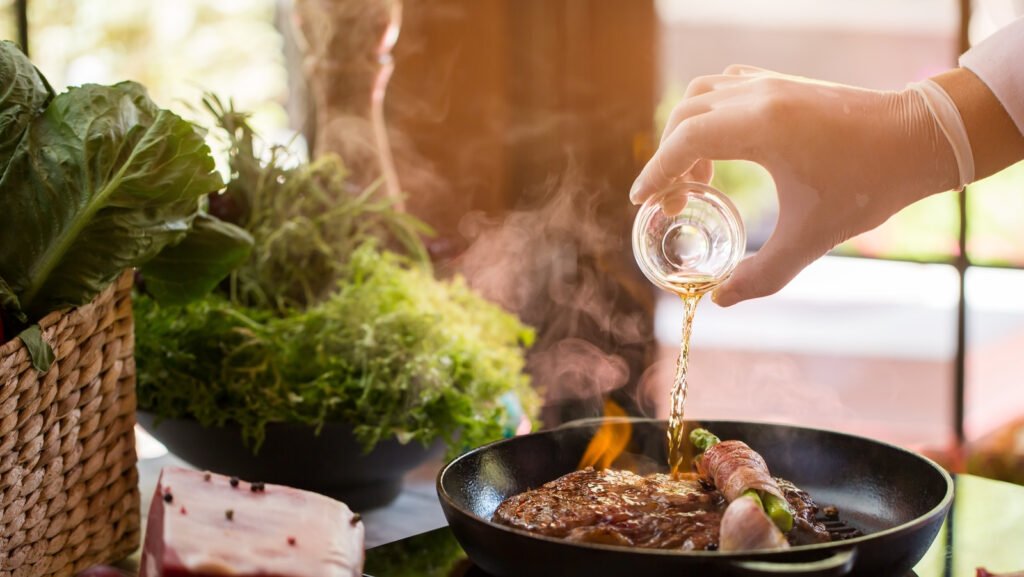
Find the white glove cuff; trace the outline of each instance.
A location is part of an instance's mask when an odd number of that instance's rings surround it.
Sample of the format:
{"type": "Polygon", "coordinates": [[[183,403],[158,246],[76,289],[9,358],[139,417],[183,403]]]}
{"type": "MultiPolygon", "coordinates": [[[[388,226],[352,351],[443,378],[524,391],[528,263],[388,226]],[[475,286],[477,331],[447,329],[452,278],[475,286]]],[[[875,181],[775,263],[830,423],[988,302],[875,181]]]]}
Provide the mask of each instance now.
{"type": "Polygon", "coordinates": [[[951,145],[959,169],[959,183],[955,190],[961,190],[975,179],[975,168],[972,150],[964,123],[959,111],[952,99],[937,83],[929,79],[916,83],[909,84],[908,87],[921,95],[940,129],[951,145]]]}

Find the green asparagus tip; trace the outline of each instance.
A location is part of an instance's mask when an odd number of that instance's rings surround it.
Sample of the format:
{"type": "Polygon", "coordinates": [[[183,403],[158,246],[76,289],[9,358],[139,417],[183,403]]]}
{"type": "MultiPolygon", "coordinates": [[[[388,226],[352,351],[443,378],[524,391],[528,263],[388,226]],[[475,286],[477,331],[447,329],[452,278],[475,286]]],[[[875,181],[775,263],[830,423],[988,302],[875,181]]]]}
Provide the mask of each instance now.
{"type": "Polygon", "coordinates": [[[763,499],[765,511],[778,528],[785,533],[790,531],[793,526],[793,512],[788,502],[775,495],[770,494],[766,494],[763,499]]]}
{"type": "Polygon", "coordinates": [[[744,497],[752,499],[755,501],[758,507],[764,509],[764,505],[757,491],[753,489],[749,489],[742,494],[741,498],[744,497]]]}
{"type": "Polygon", "coordinates": [[[693,430],[690,435],[690,440],[699,450],[704,451],[712,447],[720,442],[719,438],[706,429],[699,428],[693,430]]]}

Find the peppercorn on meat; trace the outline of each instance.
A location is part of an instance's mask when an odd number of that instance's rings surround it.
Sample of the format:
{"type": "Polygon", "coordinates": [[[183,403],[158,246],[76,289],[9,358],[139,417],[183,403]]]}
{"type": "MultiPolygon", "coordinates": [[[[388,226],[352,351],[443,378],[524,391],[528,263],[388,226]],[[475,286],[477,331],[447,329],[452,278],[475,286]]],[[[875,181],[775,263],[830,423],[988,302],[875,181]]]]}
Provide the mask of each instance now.
{"type": "Polygon", "coordinates": [[[164,468],[149,511],[146,539],[142,555],[140,577],[216,576],[307,577],[355,577],[362,574],[364,529],[359,517],[344,504],[321,495],[282,486],[248,482],[221,475],[177,468],[164,468]]]}

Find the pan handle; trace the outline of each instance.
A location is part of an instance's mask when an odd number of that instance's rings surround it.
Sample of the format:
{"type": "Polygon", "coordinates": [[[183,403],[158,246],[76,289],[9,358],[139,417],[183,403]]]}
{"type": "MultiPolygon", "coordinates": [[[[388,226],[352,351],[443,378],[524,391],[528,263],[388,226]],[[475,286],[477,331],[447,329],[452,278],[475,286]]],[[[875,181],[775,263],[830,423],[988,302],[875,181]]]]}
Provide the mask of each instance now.
{"type": "Polygon", "coordinates": [[[785,575],[791,575],[803,577],[839,577],[849,574],[853,567],[856,554],[856,550],[851,548],[837,551],[827,558],[821,560],[809,562],[741,561],[732,562],[732,566],[737,575],[755,577],[767,577],[785,575]]]}

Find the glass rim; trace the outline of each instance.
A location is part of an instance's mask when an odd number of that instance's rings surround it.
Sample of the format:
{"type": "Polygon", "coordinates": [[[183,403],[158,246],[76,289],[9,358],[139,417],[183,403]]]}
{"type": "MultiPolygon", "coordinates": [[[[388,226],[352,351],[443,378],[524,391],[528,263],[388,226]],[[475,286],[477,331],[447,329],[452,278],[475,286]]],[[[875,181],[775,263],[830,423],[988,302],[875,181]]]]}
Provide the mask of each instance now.
{"type": "Polygon", "coordinates": [[[669,195],[680,192],[711,205],[719,212],[735,235],[736,246],[733,250],[734,255],[726,272],[715,279],[716,286],[728,279],[742,260],[746,252],[746,232],[742,217],[732,200],[723,192],[709,184],[693,181],[678,181],[670,184],[656,192],[643,203],[634,219],[632,235],[632,245],[634,256],[642,273],[653,284],[665,290],[671,290],[660,278],[659,273],[644,255],[644,251],[640,248],[640,240],[643,236],[643,231],[661,208],[661,202],[669,195]]]}

